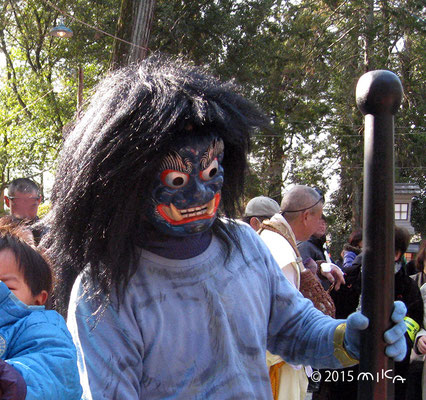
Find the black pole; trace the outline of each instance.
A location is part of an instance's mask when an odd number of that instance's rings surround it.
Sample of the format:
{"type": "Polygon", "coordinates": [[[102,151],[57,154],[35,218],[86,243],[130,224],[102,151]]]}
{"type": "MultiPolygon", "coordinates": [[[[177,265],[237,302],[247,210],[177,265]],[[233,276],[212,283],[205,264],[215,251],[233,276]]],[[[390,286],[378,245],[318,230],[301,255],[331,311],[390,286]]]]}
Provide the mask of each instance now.
{"type": "Polygon", "coordinates": [[[358,379],[358,400],[370,399],[383,400],[393,399],[394,395],[392,379],[387,376],[393,376],[393,361],[384,356],[385,345],[383,334],[391,325],[390,317],[393,308],[394,294],[394,124],[394,115],[398,109],[402,98],[402,88],[399,78],[390,71],[379,70],[366,73],[359,79],[356,90],[356,98],[358,107],[365,116],[364,171],[363,243],[362,287],[361,312],[368,317],[370,322],[369,328],[361,336],[360,365],[358,379]]]}

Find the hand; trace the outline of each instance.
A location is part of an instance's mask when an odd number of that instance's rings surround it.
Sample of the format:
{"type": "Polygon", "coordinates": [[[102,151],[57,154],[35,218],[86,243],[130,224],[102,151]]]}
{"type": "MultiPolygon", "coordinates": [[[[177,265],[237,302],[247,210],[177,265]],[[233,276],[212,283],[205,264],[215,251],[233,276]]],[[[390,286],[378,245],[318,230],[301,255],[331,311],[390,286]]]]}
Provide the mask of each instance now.
{"type": "Polygon", "coordinates": [[[417,341],[417,347],[418,351],[422,354],[426,354],[426,336],[420,336],[417,341]]]}
{"type": "Polygon", "coordinates": [[[385,352],[387,356],[394,359],[394,361],[401,361],[405,358],[407,350],[406,340],[404,336],[407,330],[404,318],[406,315],[407,310],[405,304],[400,301],[394,301],[394,309],[391,318],[395,325],[384,333],[384,339],[388,346],[386,346],[385,352]]]}
{"type": "MultiPolygon", "coordinates": [[[[384,339],[387,344],[385,351],[385,354],[396,361],[402,361],[406,354],[407,348],[405,338],[406,326],[404,320],[407,311],[404,303],[397,301],[394,304],[394,309],[391,318],[395,325],[384,333],[384,339]]],[[[368,318],[359,312],[357,312],[350,315],[347,320],[344,343],[345,349],[355,358],[359,360],[360,338],[360,331],[365,330],[368,326],[369,323],[368,318]]]]}
{"type": "Polygon", "coordinates": [[[364,330],[368,327],[369,323],[369,319],[360,312],[356,312],[349,315],[346,324],[346,328],[344,342],[344,346],[347,352],[354,358],[358,360],[360,359],[359,348],[360,350],[360,331],[364,330]]]}
{"type": "Polygon", "coordinates": [[[321,271],[321,275],[328,279],[330,282],[335,284],[334,288],[336,291],[339,290],[341,285],[345,283],[344,274],[340,268],[334,264],[330,263],[323,263],[320,265],[321,271]],[[330,268],[330,272],[325,272],[323,269],[323,265],[328,265],[326,266],[330,268]]]}

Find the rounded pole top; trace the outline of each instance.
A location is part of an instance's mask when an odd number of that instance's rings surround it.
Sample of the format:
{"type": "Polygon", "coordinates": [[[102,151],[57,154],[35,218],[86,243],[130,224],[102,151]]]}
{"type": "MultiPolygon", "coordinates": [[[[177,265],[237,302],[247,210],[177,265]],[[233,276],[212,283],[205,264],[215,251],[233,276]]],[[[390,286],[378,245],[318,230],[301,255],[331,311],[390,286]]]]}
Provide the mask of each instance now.
{"type": "Polygon", "coordinates": [[[390,114],[394,115],[397,111],[401,103],[403,91],[401,82],[395,74],[386,70],[376,70],[365,73],[359,80],[356,89],[356,98],[357,106],[364,115],[369,114],[377,115],[378,114],[390,114]]]}

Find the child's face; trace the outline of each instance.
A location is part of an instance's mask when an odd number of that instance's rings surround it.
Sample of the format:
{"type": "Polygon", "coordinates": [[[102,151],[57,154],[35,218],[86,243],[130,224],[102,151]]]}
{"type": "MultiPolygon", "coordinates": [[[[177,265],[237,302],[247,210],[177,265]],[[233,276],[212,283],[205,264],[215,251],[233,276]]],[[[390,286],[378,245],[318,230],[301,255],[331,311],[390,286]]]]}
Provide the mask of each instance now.
{"type": "Polygon", "coordinates": [[[0,280],[4,282],[9,289],[14,293],[17,298],[27,305],[43,305],[47,298],[47,292],[45,291],[36,296],[32,295],[30,288],[25,281],[23,273],[19,269],[19,267],[13,252],[8,249],[0,250],[0,280]]]}

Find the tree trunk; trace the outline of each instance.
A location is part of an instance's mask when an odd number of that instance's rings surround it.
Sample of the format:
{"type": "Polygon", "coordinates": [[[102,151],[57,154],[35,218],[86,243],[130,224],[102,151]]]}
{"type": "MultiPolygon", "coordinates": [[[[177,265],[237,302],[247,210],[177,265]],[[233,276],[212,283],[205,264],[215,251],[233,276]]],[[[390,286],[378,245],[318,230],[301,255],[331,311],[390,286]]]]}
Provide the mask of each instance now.
{"type": "Polygon", "coordinates": [[[352,192],[352,224],[353,230],[361,229],[362,225],[362,197],[360,192],[360,188],[357,180],[354,179],[353,187],[352,192]]]}
{"type": "Polygon", "coordinates": [[[365,44],[364,53],[364,71],[367,72],[373,69],[372,62],[372,56],[374,49],[373,50],[374,32],[374,0],[368,0],[366,3],[366,14],[365,23],[364,46],[365,44]]]}
{"type": "Polygon", "coordinates": [[[0,218],[5,213],[4,202],[4,188],[0,189],[0,218]]]}
{"type": "Polygon", "coordinates": [[[120,17],[118,23],[116,36],[121,39],[127,42],[115,39],[111,63],[111,68],[114,69],[142,60],[147,56],[149,39],[156,1],[154,0],[122,0],[121,6],[120,17]]]}

